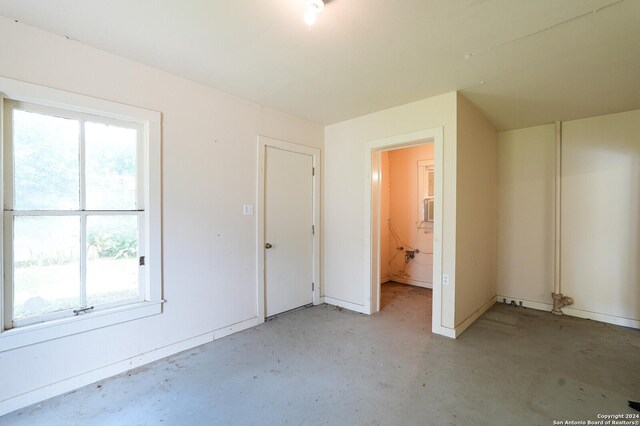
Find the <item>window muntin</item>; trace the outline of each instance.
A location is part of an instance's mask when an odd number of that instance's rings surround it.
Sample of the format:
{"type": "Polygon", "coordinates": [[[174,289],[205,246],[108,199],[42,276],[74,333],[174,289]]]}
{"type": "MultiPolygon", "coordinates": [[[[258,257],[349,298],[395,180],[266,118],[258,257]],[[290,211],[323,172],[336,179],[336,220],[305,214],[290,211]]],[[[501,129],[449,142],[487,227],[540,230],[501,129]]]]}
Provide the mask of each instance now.
{"type": "Polygon", "coordinates": [[[143,301],[147,295],[141,263],[143,235],[145,231],[144,184],[141,178],[142,126],[136,123],[13,101],[5,101],[5,124],[10,127],[9,137],[4,141],[5,155],[4,191],[5,195],[4,228],[5,250],[5,311],[10,314],[10,322],[5,321],[5,329],[75,315],[81,309],[97,310],[143,301]]]}

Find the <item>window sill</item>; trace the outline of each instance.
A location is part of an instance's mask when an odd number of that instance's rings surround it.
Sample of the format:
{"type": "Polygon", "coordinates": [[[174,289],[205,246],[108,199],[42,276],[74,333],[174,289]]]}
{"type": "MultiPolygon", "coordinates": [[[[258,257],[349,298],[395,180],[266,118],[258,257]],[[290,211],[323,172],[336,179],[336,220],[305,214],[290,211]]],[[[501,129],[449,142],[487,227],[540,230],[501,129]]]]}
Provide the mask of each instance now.
{"type": "Polygon", "coordinates": [[[154,315],[161,313],[164,300],[151,302],[146,301],[82,315],[44,322],[7,330],[0,333],[0,353],[6,351],[59,338],[105,327],[154,315]]]}

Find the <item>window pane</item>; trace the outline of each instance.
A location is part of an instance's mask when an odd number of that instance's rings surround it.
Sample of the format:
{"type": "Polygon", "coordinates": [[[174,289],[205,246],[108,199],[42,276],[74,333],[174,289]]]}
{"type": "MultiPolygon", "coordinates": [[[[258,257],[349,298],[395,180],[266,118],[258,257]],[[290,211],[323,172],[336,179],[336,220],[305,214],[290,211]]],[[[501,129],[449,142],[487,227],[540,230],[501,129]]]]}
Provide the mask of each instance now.
{"type": "Polygon", "coordinates": [[[138,225],[137,216],[87,216],[87,305],[90,306],[138,298],[139,293],[138,280],[139,263],[138,258],[138,225]]]}
{"type": "Polygon", "coordinates": [[[18,110],[13,110],[14,194],[14,210],[71,210],[79,208],[79,121],[18,110]]]}
{"type": "Polygon", "coordinates": [[[86,180],[86,208],[90,210],[136,210],[136,201],[137,177],[136,173],[137,141],[137,130],[88,122],[85,124],[86,180]]]}
{"type": "Polygon", "coordinates": [[[20,319],[77,307],[80,305],[80,271],[79,254],[80,240],[79,235],[81,218],[73,216],[58,217],[44,216],[16,216],[14,220],[13,270],[14,278],[14,319],[20,319]]]}

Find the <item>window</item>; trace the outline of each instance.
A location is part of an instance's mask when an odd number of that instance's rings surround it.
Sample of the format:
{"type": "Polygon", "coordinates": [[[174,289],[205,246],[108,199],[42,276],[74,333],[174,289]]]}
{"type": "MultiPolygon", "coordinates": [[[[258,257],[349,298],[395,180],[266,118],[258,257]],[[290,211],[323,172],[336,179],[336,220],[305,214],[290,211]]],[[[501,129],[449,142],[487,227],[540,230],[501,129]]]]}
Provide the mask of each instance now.
{"type": "MultiPolygon", "coordinates": [[[[47,99],[40,103],[6,98],[2,100],[3,118],[3,230],[2,262],[3,270],[3,326],[0,332],[0,350],[6,349],[158,313],[161,309],[159,224],[159,114],[27,84],[29,90],[39,89],[56,97],[77,98],[78,107],[59,106],[47,99]],[[102,106],[104,110],[86,109],[87,104],[102,106]],[[55,333],[41,330],[55,324],[55,333]]],[[[26,84],[0,78],[0,83],[12,87],[26,84]]]]}
{"type": "Polygon", "coordinates": [[[419,227],[434,222],[434,200],[435,196],[434,185],[434,166],[432,160],[420,160],[418,163],[418,207],[419,227]]]}

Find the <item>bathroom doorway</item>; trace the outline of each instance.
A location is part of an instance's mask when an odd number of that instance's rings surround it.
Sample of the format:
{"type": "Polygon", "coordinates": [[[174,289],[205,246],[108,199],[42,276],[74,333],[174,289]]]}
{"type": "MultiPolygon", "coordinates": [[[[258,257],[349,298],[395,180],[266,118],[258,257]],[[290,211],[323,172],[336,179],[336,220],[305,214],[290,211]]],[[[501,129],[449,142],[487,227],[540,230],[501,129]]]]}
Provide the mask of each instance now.
{"type": "Polygon", "coordinates": [[[433,251],[435,188],[434,146],[430,141],[412,146],[381,149],[372,159],[378,163],[372,167],[377,171],[378,225],[379,270],[377,310],[393,309],[418,314],[417,321],[424,315],[431,316],[433,278],[433,251]]]}

